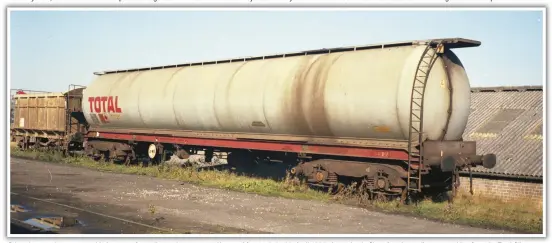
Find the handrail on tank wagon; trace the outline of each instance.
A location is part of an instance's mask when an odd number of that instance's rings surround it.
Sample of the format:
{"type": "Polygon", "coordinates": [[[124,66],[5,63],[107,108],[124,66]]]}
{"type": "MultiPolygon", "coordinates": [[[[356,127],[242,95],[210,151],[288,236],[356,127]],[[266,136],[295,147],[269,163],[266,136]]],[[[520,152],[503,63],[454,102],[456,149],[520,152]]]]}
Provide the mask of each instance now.
{"type": "Polygon", "coordinates": [[[187,63],[170,65],[148,67],[129,69],[113,70],[94,72],[94,75],[102,75],[116,73],[143,71],[190,66],[200,66],[225,63],[240,62],[290,57],[297,56],[303,56],[334,53],[336,52],[355,51],[380,48],[383,48],[416,45],[424,45],[437,43],[441,43],[448,49],[472,47],[480,46],[482,42],[474,40],[462,38],[445,38],[441,39],[433,39],[385,43],[379,44],[375,44],[360,46],[355,46],[332,48],[326,48],[280,54],[275,54],[260,56],[235,58],[219,60],[187,63]]]}

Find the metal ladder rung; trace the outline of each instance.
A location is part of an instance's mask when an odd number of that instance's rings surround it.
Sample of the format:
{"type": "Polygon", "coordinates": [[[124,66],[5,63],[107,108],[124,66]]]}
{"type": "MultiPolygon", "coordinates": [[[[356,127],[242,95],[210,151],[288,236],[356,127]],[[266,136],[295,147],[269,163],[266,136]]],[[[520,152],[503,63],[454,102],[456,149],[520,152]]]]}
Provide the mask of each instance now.
{"type": "Polygon", "coordinates": [[[421,93],[417,91],[415,91],[417,92],[413,94],[412,98],[418,98],[419,96],[419,98],[423,97],[421,93]]]}

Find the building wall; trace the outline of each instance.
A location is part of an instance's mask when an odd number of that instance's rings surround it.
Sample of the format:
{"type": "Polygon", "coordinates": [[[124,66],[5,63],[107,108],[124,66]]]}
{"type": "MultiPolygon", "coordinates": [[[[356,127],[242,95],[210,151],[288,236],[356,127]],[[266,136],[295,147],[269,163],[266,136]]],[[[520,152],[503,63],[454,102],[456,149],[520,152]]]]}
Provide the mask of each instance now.
{"type": "MultiPolygon", "coordinates": [[[[473,186],[474,196],[479,196],[494,197],[506,201],[520,199],[528,199],[542,202],[543,188],[542,182],[531,182],[502,179],[492,179],[473,177],[473,186]]],[[[467,192],[469,192],[470,185],[468,176],[461,176],[460,183],[460,190],[467,192]]]]}

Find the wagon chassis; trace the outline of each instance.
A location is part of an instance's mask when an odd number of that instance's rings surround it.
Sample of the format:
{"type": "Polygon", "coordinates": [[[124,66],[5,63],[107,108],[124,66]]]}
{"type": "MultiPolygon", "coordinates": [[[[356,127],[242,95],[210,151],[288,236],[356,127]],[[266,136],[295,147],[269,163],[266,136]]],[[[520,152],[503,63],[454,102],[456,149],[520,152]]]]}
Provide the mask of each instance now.
{"type": "Polygon", "coordinates": [[[194,154],[204,149],[208,162],[214,152],[229,152],[228,164],[232,166],[244,166],[245,161],[235,160],[252,160],[256,158],[268,162],[274,159],[290,165],[290,174],[306,179],[311,185],[336,188],[342,186],[338,179],[353,180],[370,192],[391,195],[401,195],[403,200],[410,196],[407,189],[416,185],[408,185],[408,176],[419,175],[421,189],[436,188],[441,191],[452,191],[457,184],[458,168],[480,165],[487,167],[493,167],[496,159],[493,155],[477,156],[475,142],[471,141],[424,141],[423,163],[408,163],[408,141],[296,136],[209,132],[127,129],[106,129],[92,128],[87,135],[87,146],[89,155],[108,160],[118,158],[128,163],[129,158],[136,159],[141,152],[147,163],[159,163],[167,160],[170,155],[182,153],[184,155],[194,154]],[[444,184],[441,179],[436,183],[421,183],[423,176],[451,177],[444,184]],[[141,143],[143,148],[149,145],[155,147],[154,154],[146,154],[135,147],[141,143]],[[418,174],[408,171],[409,165],[417,169],[418,174]],[[272,156],[275,151],[286,156],[272,156]]]}

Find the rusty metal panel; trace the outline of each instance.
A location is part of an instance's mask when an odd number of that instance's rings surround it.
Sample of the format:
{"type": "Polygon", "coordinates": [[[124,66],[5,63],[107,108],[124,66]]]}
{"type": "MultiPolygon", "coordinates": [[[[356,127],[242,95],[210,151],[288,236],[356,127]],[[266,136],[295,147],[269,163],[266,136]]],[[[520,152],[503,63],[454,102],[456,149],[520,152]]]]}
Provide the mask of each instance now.
{"type": "Polygon", "coordinates": [[[87,126],[86,121],[82,113],[82,94],[85,87],[80,85],[71,84],[69,87],[69,91],[65,93],[66,98],[67,106],[66,112],[68,113],[69,119],[64,121],[69,122],[69,124],[66,124],[67,129],[66,132],[68,134],[73,134],[77,132],[85,132],[87,126]]]}
{"type": "Polygon", "coordinates": [[[72,90],[67,93],[66,94],[68,101],[68,110],[73,111],[81,111],[82,109],[82,93],[84,89],[85,88],[78,88],[72,90]]]}
{"type": "MultiPolygon", "coordinates": [[[[187,66],[100,75],[83,93],[83,109],[86,119],[92,126],[104,128],[157,129],[291,135],[300,136],[406,140],[408,135],[408,126],[411,90],[417,65],[425,46],[408,45],[352,51],[224,63],[209,65],[187,66]]],[[[445,59],[454,60],[446,65],[444,61],[437,62],[431,72],[426,90],[424,128],[428,139],[439,139],[444,136],[451,140],[460,139],[466,123],[469,111],[469,81],[460,63],[451,51],[447,51],[445,59]],[[450,119],[448,113],[451,99],[454,103],[450,119]],[[449,90],[449,83],[453,84],[453,94],[449,90]]]]}
{"type": "Polygon", "coordinates": [[[15,115],[14,122],[14,128],[24,128],[25,126],[25,120],[28,120],[27,116],[28,116],[27,108],[28,104],[28,100],[27,98],[23,98],[19,99],[15,98],[15,105],[14,110],[15,115]]]}
{"type": "Polygon", "coordinates": [[[38,102],[36,98],[37,97],[29,97],[28,101],[28,105],[27,109],[28,113],[28,121],[27,121],[29,128],[34,129],[42,129],[42,128],[38,126],[39,121],[38,112],[39,111],[38,106],[38,102]]]}
{"type": "Polygon", "coordinates": [[[36,127],[36,129],[45,130],[48,125],[48,113],[47,115],[48,110],[47,105],[48,107],[47,101],[49,100],[45,99],[38,99],[34,97],[30,99],[31,102],[29,103],[32,108],[30,109],[36,109],[36,118],[32,118],[34,112],[31,112],[31,119],[28,121],[31,122],[32,120],[33,124],[30,126],[36,127]]]}
{"type": "Polygon", "coordinates": [[[477,141],[477,154],[496,153],[498,162],[495,167],[489,170],[479,166],[471,170],[473,171],[494,174],[543,178],[543,139],[542,134],[543,112],[543,90],[536,87],[492,87],[490,88],[473,88],[471,107],[473,111],[470,115],[466,130],[463,136],[465,140],[477,141]],[[522,111],[497,133],[480,133],[479,130],[499,113],[512,111],[517,110],[522,111]],[[538,130],[541,126],[540,136],[538,130]]]}
{"type": "Polygon", "coordinates": [[[424,156],[434,157],[433,156],[439,157],[456,154],[469,155],[476,155],[476,143],[473,141],[428,141],[424,143],[424,156]]]}
{"type": "Polygon", "coordinates": [[[61,93],[39,93],[37,94],[27,94],[17,95],[13,98],[15,99],[14,124],[13,128],[32,130],[38,130],[62,132],[65,130],[65,96],[61,93]]]}

